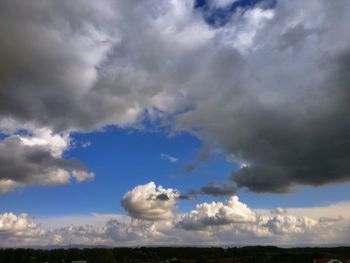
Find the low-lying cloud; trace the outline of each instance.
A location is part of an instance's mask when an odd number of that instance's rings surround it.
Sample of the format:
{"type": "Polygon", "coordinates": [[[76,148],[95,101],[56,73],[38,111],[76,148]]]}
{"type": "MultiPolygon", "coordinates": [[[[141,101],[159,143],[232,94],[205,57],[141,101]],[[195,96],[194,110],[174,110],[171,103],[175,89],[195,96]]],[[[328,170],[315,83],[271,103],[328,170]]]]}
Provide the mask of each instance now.
{"type": "Polygon", "coordinates": [[[228,225],[234,223],[240,223],[253,222],[256,220],[254,212],[250,210],[247,206],[239,201],[237,196],[233,196],[225,203],[219,202],[205,203],[196,205],[196,209],[187,214],[182,215],[178,221],[177,224],[178,227],[188,230],[204,230],[209,227],[213,226],[228,225]]]}
{"type": "Polygon", "coordinates": [[[5,247],[37,246],[96,245],[106,246],[177,245],[216,245],[220,246],[235,245],[253,245],[266,244],[282,246],[299,245],[340,245],[349,243],[350,219],[348,213],[350,203],[333,204],[326,207],[312,208],[298,208],[278,209],[265,213],[250,208],[233,195],[224,202],[200,203],[191,211],[187,213],[176,213],[166,219],[153,216],[151,221],[148,216],[144,219],[135,216],[109,215],[100,215],[96,214],[83,216],[62,217],[58,226],[57,217],[36,219],[24,214],[18,215],[11,213],[0,214],[0,246],[5,247]]]}

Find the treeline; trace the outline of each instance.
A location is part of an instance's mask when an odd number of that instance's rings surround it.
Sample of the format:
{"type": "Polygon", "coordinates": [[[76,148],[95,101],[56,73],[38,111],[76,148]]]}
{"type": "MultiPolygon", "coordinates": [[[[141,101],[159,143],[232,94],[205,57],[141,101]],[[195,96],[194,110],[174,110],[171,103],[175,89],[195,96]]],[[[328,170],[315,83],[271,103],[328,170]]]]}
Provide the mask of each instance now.
{"type": "Polygon", "coordinates": [[[46,262],[51,263],[69,263],[74,260],[85,260],[89,263],[111,263],[144,262],[163,262],[169,259],[175,258],[179,259],[181,263],[185,262],[204,263],[219,263],[225,260],[239,260],[243,263],[253,263],[286,262],[311,263],[314,258],[350,258],[350,247],[324,248],[295,248],[285,249],[269,246],[253,246],[255,247],[229,248],[220,248],[214,247],[210,248],[188,247],[150,247],[128,248],[90,248],[80,249],[76,248],[62,249],[0,249],[0,263],[42,263],[46,262]]]}

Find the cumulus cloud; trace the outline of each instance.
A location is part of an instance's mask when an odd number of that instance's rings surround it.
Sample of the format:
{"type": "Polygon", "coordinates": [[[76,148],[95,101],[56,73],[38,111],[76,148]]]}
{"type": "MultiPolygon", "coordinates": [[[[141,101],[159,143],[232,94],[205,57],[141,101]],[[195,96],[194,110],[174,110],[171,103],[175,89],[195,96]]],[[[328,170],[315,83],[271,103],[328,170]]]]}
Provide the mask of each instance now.
{"type": "Polygon", "coordinates": [[[290,214],[294,215],[298,217],[306,216],[312,218],[318,219],[323,217],[332,218],[343,218],[350,221],[350,214],[343,212],[348,210],[350,204],[347,200],[343,202],[340,202],[323,206],[315,206],[311,207],[297,208],[289,207],[288,209],[284,208],[276,208],[271,210],[263,209],[254,209],[258,214],[267,216],[281,214],[290,214]]]}
{"type": "Polygon", "coordinates": [[[9,246],[18,245],[18,241],[23,244],[27,243],[34,244],[39,242],[41,238],[45,235],[45,231],[41,228],[29,218],[27,214],[16,215],[12,213],[5,213],[0,215],[0,246],[9,246]]]}
{"type": "Polygon", "coordinates": [[[276,215],[282,215],[287,213],[288,212],[284,209],[279,207],[278,208],[274,208],[276,209],[271,210],[271,214],[276,215]]]}
{"type": "Polygon", "coordinates": [[[309,209],[303,208],[298,210],[294,208],[283,209],[277,208],[267,212],[264,215],[263,210],[252,210],[245,204],[240,202],[237,197],[232,197],[225,203],[218,202],[198,204],[195,210],[178,216],[174,222],[176,227],[192,233],[199,233],[216,244],[224,245],[226,244],[247,245],[258,244],[285,245],[312,244],[316,245],[333,243],[329,241],[336,237],[336,244],[344,244],[350,241],[348,237],[350,223],[349,218],[337,217],[325,217],[324,214],[331,214],[340,207],[344,208],[350,204],[334,204],[327,207],[314,208],[321,212],[316,214],[313,212],[308,214],[309,209]],[[288,210],[296,211],[296,214],[289,213],[288,210]]]}
{"type": "Polygon", "coordinates": [[[63,152],[69,148],[70,143],[70,139],[68,134],[54,134],[48,129],[35,129],[37,130],[33,130],[31,136],[27,135],[16,136],[22,141],[23,145],[30,146],[43,146],[49,149],[52,154],[54,157],[58,157],[62,156],[63,152]]]}
{"type": "Polygon", "coordinates": [[[16,188],[35,184],[42,185],[53,185],[66,184],[70,182],[73,177],[78,182],[82,182],[88,180],[93,180],[94,174],[86,170],[85,166],[76,160],[69,160],[62,158],[62,154],[69,146],[69,138],[66,136],[54,135],[44,132],[39,135],[27,136],[11,135],[0,141],[0,193],[6,193],[16,188]]]}
{"type": "Polygon", "coordinates": [[[261,226],[266,227],[270,230],[269,231],[275,234],[285,234],[302,233],[316,226],[318,222],[317,220],[311,218],[305,217],[298,217],[287,215],[279,215],[281,214],[277,215],[272,218],[267,219],[267,220],[268,221],[261,226]]]}
{"type": "MultiPolygon", "coordinates": [[[[214,202],[210,204],[205,203],[197,205],[196,209],[188,213],[178,216],[175,224],[177,228],[183,229],[194,234],[199,233],[203,234],[208,237],[213,242],[223,245],[227,244],[246,245],[258,244],[285,245],[312,245],[329,244],[334,242],[338,244],[346,244],[349,240],[349,228],[350,220],[342,217],[324,219],[324,216],[312,217],[305,215],[295,215],[290,213],[283,209],[275,208],[272,213],[263,215],[257,211],[251,210],[244,204],[238,201],[237,197],[231,197],[226,204],[214,202]],[[221,210],[231,211],[231,213],[225,212],[221,210]]],[[[323,207],[323,213],[328,213],[338,208],[338,203],[327,207],[323,207]]],[[[307,209],[302,210],[307,214],[307,209]]]]}
{"type": "Polygon", "coordinates": [[[255,213],[251,210],[244,204],[240,202],[237,196],[233,196],[225,203],[219,202],[205,203],[196,205],[196,209],[187,214],[182,215],[177,223],[177,226],[188,230],[201,230],[211,226],[225,225],[233,223],[240,223],[251,222],[255,221],[255,213]]]}
{"type": "MultiPolygon", "coordinates": [[[[66,222],[67,225],[61,227],[53,226],[49,223],[50,227],[40,225],[36,223],[25,214],[17,215],[10,213],[0,214],[0,245],[3,247],[7,246],[16,247],[47,246],[86,245],[90,246],[97,245],[103,246],[104,245],[133,245],[146,244],[164,236],[159,231],[164,229],[164,225],[154,223],[149,221],[141,221],[114,215],[115,219],[110,216],[102,215],[102,222],[93,224],[94,219],[101,221],[97,216],[84,217],[90,224],[69,225],[70,222],[66,222]]],[[[44,223],[51,220],[51,217],[40,220],[44,223]]]]}
{"type": "Polygon", "coordinates": [[[332,245],[348,244],[350,235],[350,219],[348,213],[350,203],[334,204],[316,209],[323,209],[317,214],[313,213],[307,214],[310,209],[302,208],[288,208],[282,213],[272,214],[267,211],[265,215],[262,210],[252,210],[245,204],[239,201],[237,197],[232,197],[225,203],[218,202],[198,204],[195,210],[188,213],[175,215],[167,220],[159,220],[137,219],[123,215],[101,215],[97,214],[80,216],[50,217],[32,219],[27,214],[16,215],[12,213],[0,214],[0,246],[23,246],[52,245],[56,246],[71,245],[97,245],[120,246],[159,245],[218,245],[222,246],[233,245],[258,245],[264,244],[289,246],[294,245],[332,245]],[[343,216],[328,216],[341,207],[343,216]],[[299,215],[299,211],[304,211],[304,215],[299,215]],[[287,211],[297,211],[296,214],[287,211]]]}
{"type": "Polygon", "coordinates": [[[73,170],[72,173],[72,175],[77,181],[78,182],[90,181],[94,179],[95,176],[94,173],[83,170],[73,170]]]}
{"type": "MultiPolygon", "coordinates": [[[[26,246],[35,246],[39,245],[44,246],[49,245],[54,246],[77,245],[104,245],[125,244],[126,241],[129,245],[145,242],[150,238],[155,238],[160,235],[158,231],[155,227],[153,222],[147,222],[135,220],[118,216],[111,217],[112,215],[106,216],[102,216],[103,219],[99,219],[97,215],[84,218],[91,224],[83,224],[79,221],[80,224],[69,226],[70,222],[65,222],[66,226],[58,227],[57,225],[43,226],[36,223],[26,214],[16,215],[12,213],[0,214],[0,246],[7,246],[15,247],[26,246]],[[94,218],[100,222],[94,224],[94,218]]],[[[46,218],[41,220],[44,224],[52,218],[46,218]]]]}
{"type": "Polygon", "coordinates": [[[129,215],[135,218],[153,221],[169,219],[173,218],[174,214],[176,200],[180,195],[178,191],[170,188],[166,189],[161,186],[156,186],[154,182],[149,183],[144,185],[140,185],[129,191],[125,194],[121,202],[122,207],[127,211],[129,215]]]}

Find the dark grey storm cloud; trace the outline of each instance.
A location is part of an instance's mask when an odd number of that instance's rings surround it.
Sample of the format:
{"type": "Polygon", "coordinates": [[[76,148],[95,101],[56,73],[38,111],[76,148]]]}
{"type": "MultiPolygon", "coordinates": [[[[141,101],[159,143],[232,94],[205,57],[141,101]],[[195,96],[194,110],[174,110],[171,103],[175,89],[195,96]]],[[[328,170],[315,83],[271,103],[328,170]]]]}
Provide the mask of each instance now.
{"type": "Polygon", "coordinates": [[[67,160],[54,156],[52,152],[45,146],[40,145],[32,146],[24,145],[20,138],[16,136],[5,138],[0,143],[0,193],[5,193],[15,188],[34,184],[47,185],[68,184],[73,176],[80,182],[90,178],[94,175],[88,173],[84,165],[75,160],[67,160]]]}
{"type": "Polygon", "coordinates": [[[215,196],[231,196],[236,194],[238,190],[238,189],[235,183],[229,182],[228,182],[221,184],[217,182],[212,182],[208,184],[202,187],[201,186],[200,192],[204,194],[215,196]]]}
{"type": "Polygon", "coordinates": [[[112,29],[118,15],[116,10],[127,8],[123,3],[116,4],[114,11],[112,1],[102,1],[94,4],[83,1],[65,1],[39,0],[29,1],[17,0],[11,1],[5,0],[0,2],[0,55],[1,59],[0,74],[1,91],[0,104],[0,118],[5,119],[10,119],[20,123],[29,123],[41,127],[47,127],[58,132],[64,131],[97,129],[109,123],[122,125],[136,119],[137,107],[132,107],[137,104],[137,99],[127,98],[133,91],[126,89],[129,83],[122,87],[122,81],[117,74],[127,77],[127,73],[116,70],[115,74],[100,73],[104,70],[103,62],[108,60],[107,52],[118,40],[120,36],[116,36],[112,29]],[[111,81],[115,91],[112,95],[106,83],[111,81]],[[107,75],[105,79],[101,79],[102,75],[107,75]],[[94,85],[101,82],[101,86],[94,85]]]}
{"type": "Polygon", "coordinates": [[[237,194],[238,190],[236,183],[231,181],[226,181],[228,182],[210,182],[207,184],[203,186],[198,190],[191,190],[186,193],[182,194],[178,196],[178,199],[185,200],[192,200],[196,199],[201,195],[208,195],[216,197],[221,196],[232,196],[237,194]]]}
{"type": "Polygon", "coordinates": [[[240,186],[248,187],[251,191],[262,192],[285,192],[292,191],[296,185],[308,185],[317,186],[329,183],[339,183],[349,181],[350,177],[350,120],[347,116],[350,112],[350,106],[349,102],[350,96],[350,52],[347,51],[338,55],[329,61],[334,67],[325,81],[322,85],[310,88],[310,94],[285,104],[286,112],[260,112],[257,117],[244,125],[254,126],[254,137],[247,141],[239,141],[240,149],[243,158],[250,160],[252,164],[242,168],[238,171],[233,173],[233,180],[240,186]],[[263,123],[259,122],[258,118],[263,119],[263,123]]]}
{"type": "Polygon", "coordinates": [[[178,199],[183,200],[193,200],[197,199],[200,194],[200,192],[199,191],[191,190],[186,193],[183,193],[178,196],[178,199]]]}
{"type": "MultiPolygon", "coordinates": [[[[159,118],[172,128],[172,132],[185,131],[190,132],[202,139],[211,147],[223,149],[235,161],[246,164],[231,176],[238,186],[257,192],[286,192],[294,190],[298,185],[320,185],[350,181],[350,105],[350,76],[350,35],[348,27],[350,23],[350,2],[346,0],[330,1],[278,1],[274,9],[266,10],[258,6],[233,15],[231,20],[223,27],[213,28],[206,24],[201,13],[193,10],[193,1],[121,1],[103,0],[99,2],[39,0],[2,0],[0,6],[0,131],[28,127],[47,128],[56,133],[98,129],[109,124],[123,126],[136,124],[146,109],[151,118],[159,118]],[[168,123],[170,114],[174,122],[168,123]]],[[[188,170],[194,169],[202,161],[198,160],[188,170]]],[[[40,165],[41,158],[33,158],[40,165]]]]}
{"type": "Polygon", "coordinates": [[[323,1],[313,4],[305,4],[298,1],[291,3],[279,2],[273,16],[265,26],[254,32],[256,41],[252,49],[245,50],[243,57],[246,63],[242,65],[242,74],[229,86],[203,102],[194,110],[179,117],[179,122],[186,127],[202,127],[194,132],[208,141],[223,148],[230,154],[230,158],[243,164],[241,169],[233,173],[232,178],[239,187],[245,187],[252,191],[281,193],[293,191],[299,185],[317,186],[332,183],[342,183],[350,180],[350,119],[348,118],[350,111],[349,97],[350,83],[349,71],[350,33],[345,31],[344,25],[350,22],[350,13],[343,8],[349,8],[349,2],[341,1],[334,3],[323,1]],[[321,13],[325,20],[312,21],[316,11],[321,13]],[[308,14],[305,18],[300,12],[308,14]],[[289,21],[295,21],[292,26],[289,21]],[[245,78],[249,71],[249,78],[245,78]],[[283,43],[285,48],[280,48],[283,43]]]}
{"type": "Polygon", "coordinates": [[[13,118],[20,122],[33,122],[39,125],[49,126],[59,129],[86,125],[92,114],[89,115],[81,100],[82,91],[89,88],[87,81],[83,79],[84,74],[86,79],[91,78],[93,67],[84,56],[84,51],[78,44],[79,38],[84,37],[83,26],[86,23],[92,24],[94,17],[92,12],[74,3],[70,4],[66,1],[22,1],[18,0],[12,1],[5,0],[0,2],[0,55],[2,59],[0,70],[1,95],[0,104],[0,113],[2,118],[13,118]]]}

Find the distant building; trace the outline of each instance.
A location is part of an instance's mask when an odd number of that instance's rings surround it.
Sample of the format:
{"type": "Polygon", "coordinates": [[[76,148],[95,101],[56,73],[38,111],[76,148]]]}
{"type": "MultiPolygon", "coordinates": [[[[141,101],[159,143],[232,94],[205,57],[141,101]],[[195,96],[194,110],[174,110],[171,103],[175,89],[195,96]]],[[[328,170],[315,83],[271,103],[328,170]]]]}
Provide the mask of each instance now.
{"type": "Polygon", "coordinates": [[[350,260],[346,259],[314,259],[313,263],[350,263],[350,260]]]}

